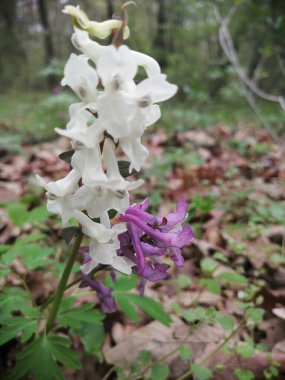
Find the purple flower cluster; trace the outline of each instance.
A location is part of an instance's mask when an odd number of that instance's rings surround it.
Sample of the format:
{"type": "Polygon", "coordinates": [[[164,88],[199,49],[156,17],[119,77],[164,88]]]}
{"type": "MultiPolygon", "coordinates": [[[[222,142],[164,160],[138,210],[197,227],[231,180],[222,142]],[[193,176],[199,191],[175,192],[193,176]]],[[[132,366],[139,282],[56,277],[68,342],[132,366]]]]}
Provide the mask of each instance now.
{"type": "MultiPolygon", "coordinates": [[[[133,272],[141,278],[138,286],[140,294],[144,294],[145,285],[147,281],[155,282],[166,278],[170,265],[163,263],[163,256],[167,255],[174,262],[176,266],[183,266],[184,260],[181,251],[182,247],[191,243],[194,238],[194,234],[189,224],[181,225],[187,217],[188,206],[185,198],[180,198],[177,203],[175,212],[171,213],[166,217],[159,217],[146,212],[149,205],[148,198],[139,204],[135,204],[127,209],[124,215],[120,215],[120,220],[126,223],[127,231],[119,235],[120,247],[116,253],[120,256],[125,256],[135,264],[132,268],[133,272]]],[[[102,282],[93,280],[87,275],[82,273],[84,281],[93,289],[97,292],[98,297],[101,302],[101,308],[104,313],[111,313],[116,311],[116,305],[112,295],[112,290],[106,287],[102,282]]],[[[85,258],[85,262],[89,260],[88,253],[84,252],[85,258]]]]}
{"type": "Polygon", "coordinates": [[[190,226],[186,224],[182,227],[181,225],[187,217],[188,205],[184,198],[180,198],[177,203],[175,212],[171,213],[166,217],[159,217],[146,212],[149,205],[148,199],[139,204],[133,205],[126,210],[125,214],[120,216],[120,220],[127,223],[127,231],[119,235],[120,247],[117,254],[125,256],[134,262],[133,272],[137,274],[141,279],[139,287],[140,292],[143,296],[146,281],[148,280],[153,282],[167,278],[167,270],[171,267],[167,264],[163,263],[163,256],[168,255],[173,262],[178,266],[183,266],[184,260],[181,251],[182,247],[192,242],[194,235],[190,226]]]}

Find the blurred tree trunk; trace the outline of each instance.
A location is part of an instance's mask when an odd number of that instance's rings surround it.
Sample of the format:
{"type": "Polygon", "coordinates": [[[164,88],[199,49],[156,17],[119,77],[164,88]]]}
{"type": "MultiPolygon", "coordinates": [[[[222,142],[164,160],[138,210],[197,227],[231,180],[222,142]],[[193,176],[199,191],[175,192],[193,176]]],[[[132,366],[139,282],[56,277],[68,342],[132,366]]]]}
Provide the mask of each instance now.
{"type": "Polygon", "coordinates": [[[3,17],[5,24],[6,29],[11,32],[12,30],[13,32],[16,20],[16,10],[17,0],[2,0],[0,10],[2,18],[3,17]]]}
{"type": "Polygon", "coordinates": [[[107,0],[106,4],[107,6],[107,19],[112,19],[112,18],[114,14],[114,7],[113,0],[107,0]]]}
{"type": "Polygon", "coordinates": [[[24,64],[27,58],[26,50],[23,48],[22,44],[21,33],[18,32],[16,28],[17,16],[17,0],[1,0],[0,11],[0,62],[1,84],[5,87],[15,80],[15,71],[17,72],[18,78],[23,70],[24,64]]]}
{"type": "MultiPolygon", "coordinates": [[[[37,5],[38,3],[38,9],[40,21],[42,25],[44,32],[44,37],[45,57],[45,61],[46,65],[50,64],[52,60],[54,57],[54,51],[51,32],[48,16],[48,10],[46,0],[38,0],[37,5]]],[[[51,87],[55,84],[55,79],[51,74],[48,78],[48,82],[51,87]]]]}
{"type": "Polygon", "coordinates": [[[166,25],[167,19],[166,4],[165,0],[157,0],[157,13],[156,17],[157,25],[157,29],[156,36],[154,40],[154,48],[157,50],[158,54],[158,59],[162,68],[165,68],[167,61],[166,57],[167,55],[166,33],[166,25]]]}

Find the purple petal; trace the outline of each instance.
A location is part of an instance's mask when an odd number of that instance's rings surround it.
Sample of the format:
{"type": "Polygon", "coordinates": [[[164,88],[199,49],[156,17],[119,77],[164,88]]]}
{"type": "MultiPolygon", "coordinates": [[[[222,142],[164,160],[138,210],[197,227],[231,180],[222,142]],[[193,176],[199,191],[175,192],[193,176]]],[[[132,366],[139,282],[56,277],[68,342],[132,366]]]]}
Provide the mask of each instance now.
{"type": "Polygon", "coordinates": [[[86,284],[96,291],[99,301],[100,299],[101,305],[101,310],[105,313],[113,313],[117,311],[117,307],[115,302],[112,296],[112,290],[106,287],[101,281],[97,281],[93,280],[87,275],[82,272],[81,273],[82,277],[86,284]]]}
{"type": "Polygon", "coordinates": [[[160,256],[164,254],[165,252],[165,248],[161,248],[154,246],[151,245],[147,243],[143,242],[141,242],[141,244],[144,256],[147,257],[156,256],[160,256]]]}
{"type": "Polygon", "coordinates": [[[130,223],[128,223],[128,230],[130,234],[132,243],[135,251],[137,260],[138,274],[142,274],[145,264],[145,260],[142,249],[141,245],[140,236],[140,231],[134,224],[130,223]]]}
{"type": "Polygon", "coordinates": [[[162,231],[168,231],[172,229],[183,222],[186,219],[188,211],[188,204],[184,197],[180,197],[176,205],[176,212],[175,212],[168,214],[166,218],[167,222],[165,225],[162,225],[158,228],[162,231]]]}
{"type": "Polygon", "coordinates": [[[181,253],[181,248],[171,247],[167,250],[169,250],[169,255],[171,259],[178,267],[183,266],[184,262],[184,259],[181,253]]]}
{"type": "Polygon", "coordinates": [[[170,232],[164,233],[154,229],[148,225],[144,223],[138,218],[132,214],[120,215],[120,220],[124,222],[131,222],[133,223],[128,223],[131,227],[134,223],[139,229],[151,236],[156,242],[158,247],[176,247],[180,248],[186,244],[190,243],[194,239],[194,235],[189,225],[185,225],[181,231],[175,232],[170,232]]]}

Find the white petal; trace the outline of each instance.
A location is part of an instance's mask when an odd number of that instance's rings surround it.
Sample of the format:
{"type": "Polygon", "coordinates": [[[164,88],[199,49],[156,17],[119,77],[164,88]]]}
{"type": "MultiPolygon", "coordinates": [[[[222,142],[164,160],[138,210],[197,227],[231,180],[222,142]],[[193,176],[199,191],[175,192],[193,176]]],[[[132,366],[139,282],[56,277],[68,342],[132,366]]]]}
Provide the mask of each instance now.
{"type": "Polygon", "coordinates": [[[47,191],[60,197],[61,196],[62,197],[75,191],[78,187],[78,182],[81,177],[79,173],[75,170],[71,170],[66,177],[57,181],[53,182],[49,182],[47,185],[47,191]]]}
{"type": "Polygon", "coordinates": [[[88,63],[88,58],[82,55],[78,56],[72,53],[69,59],[66,64],[64,71],[64,77],[61,84],[70,86],[72,89],[83,102],[87,103],[96,100],[97,92],[96,88],[98,83],[98,77],[95,69],[91,67],[88,63]]]}
{"type": "Polygon", "coordinates": [[[135,264],[130,260],[124,257],[117,256],[113,258],[113,260],[112,267],[117,270],[128,275],[132,273],[132,269],[131,269],[135,264]]]}
{"type": "Polygon", "coordinates": [[[176,85],[168,83],[164,74],[160,74],[162,75],[152,76],[144,80],[138,84],[136,91],[136,95],[137,97],[149,95],[154,103],[164,101],[172,97],[177,91],[178,87],[176,85]]]}
{"type": "Polygon", "coordinates": [[[117,48],[112,45],[110,45],[101,55],[97,63],[97,72],[101,79],[104,86],[105,87],[110,83],[113,78],[117,76],[124,81],[131,80],[135,77],[137,70],[137,64],[135,59],[131,51],[127,46],[123,45],[117,48]]]}
{"type": "Polygon", "coordinates": [[[76,170],[82,173],[82,180],[83,184],[86,184],[92,186],[98,186],[107,181],[107,178],[103,170],[102,166],[101,157],[100,146],[97,144],[94,148],[90,149],[85,149],[79,150],[74,153],[72,157],[71,164],[76,170]]]}
{"type": "Polygon", "coordinates": [[[148,155],[148,151],[141,143],[141,142],[140,138],[134,138],[136,139],[125,137],[127,138],[122,138],[119,140],[119,144],[122,149],[129,159],[131,163],[129,171],[131,172],[133,168],[137,171],[140,171],[140,169],[143,163],[148,155]]]}
{"type": "Polygon", "coordinates": [[[91,260],[86,263],[80,266],[81,271],[86,274],[88,274],[89,273],[99,265],[99,263],[93,260],[91,260]]]}
{"type": "Polygon", "coordinates": [[[110,180],[116,180],[120,181],[124,180],[119,171],[118,162],[115,155],[115,146],[113,142],[109,139],[106,139],[104,143],[103,154],[103,158],[105,162],[106,166],[106,171],[107,175],[110,180]]]}
{"type": "Polygon", "coordinates": [[[92,259],[101,264],[106,265],[111,265],[113,261],[113,258],[116,253],[112,244],[100,244],[95,241],[95,240],[91,239],[89,247],[89,253],[92,259]]]}
{"type": "Polygon", "coordinates": [[[82,226],[82,231],[87,235],[101,243],[105,243],[110,241],[112,238],[112,230],[110,230],[103,226],[102,224],[93,222],[88,216],[83,213],[79,211],[75,210],[73,214],[73,215],[76,219],[82,226]]]}
{"type": "Polygon", "coordinates": [[[159,65],[156,60],[151,57],[140,52],[134,51],[132,51],[132,53],[136,61],[137,65],[142,66],[143,66],[146,71],[146,72],[149,77],[157,75],[161,73],[161,70],[159,65]]]}
{"type": "Polygon", "coordinates": [[[103,46],[94,41],[90,39],[88,33],[75,28],[75,32],[72,36],[71,40],[75,48],[79,50],[96,63],[99,58],[103,52],[107,49],[107,46],[103,46]]]}
{"type": "Polygon", "coordinates": [[[117,139],[128,135],[131,133],[133,125],[130,123],[135,114],[136,110],[134,103],[134,98],[125,92],[121,91],[106,91],[99,96],[97,100],[98,114],[102,121],[107,131],[113,138],[117,139]]]}

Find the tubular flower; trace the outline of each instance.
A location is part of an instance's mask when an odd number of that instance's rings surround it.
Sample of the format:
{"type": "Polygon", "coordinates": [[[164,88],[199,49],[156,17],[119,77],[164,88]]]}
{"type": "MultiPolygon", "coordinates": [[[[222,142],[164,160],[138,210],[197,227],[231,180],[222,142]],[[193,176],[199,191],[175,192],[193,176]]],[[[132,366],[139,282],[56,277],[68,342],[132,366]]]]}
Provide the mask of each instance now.
{"type": "Polygon", "coordinates": [[[155,281],[166,278],[169,265],[162,263],[162,255],[168,255],[173,262],[178,266],[183,265],[184,261],[181,252],[181,248],[186,245],[191,243],[194,237],[193,232],[188,224],[181,226],[187,217],[187,211],[188,207],[186,201],[181,197],[176,206],[176,211],[163,218],[157,217],[145,211],[148,205],[148,199],[139,204],[131,206],[126,210],[125,214],[120,216],[120,220],[127,223],[127,231],[120,235],[119,234],[120,248],[117,255],[124,255],[134,262],[133,272],[138,274],[143,280],[155,281]]]}
{"type": "Polygon", "coordinates": [[[84,273],[82,273],[82,277],[84,281],[87,285],[91,287],[91,289],[95,290],[99,299],[101,303],[101,310],[105,313],[113,313],[117,311],[117,307],[115,301],[112,296],[112,291],[111,289],[106,287],[101,281],[92,280],[89,276],[84,273]]]}

